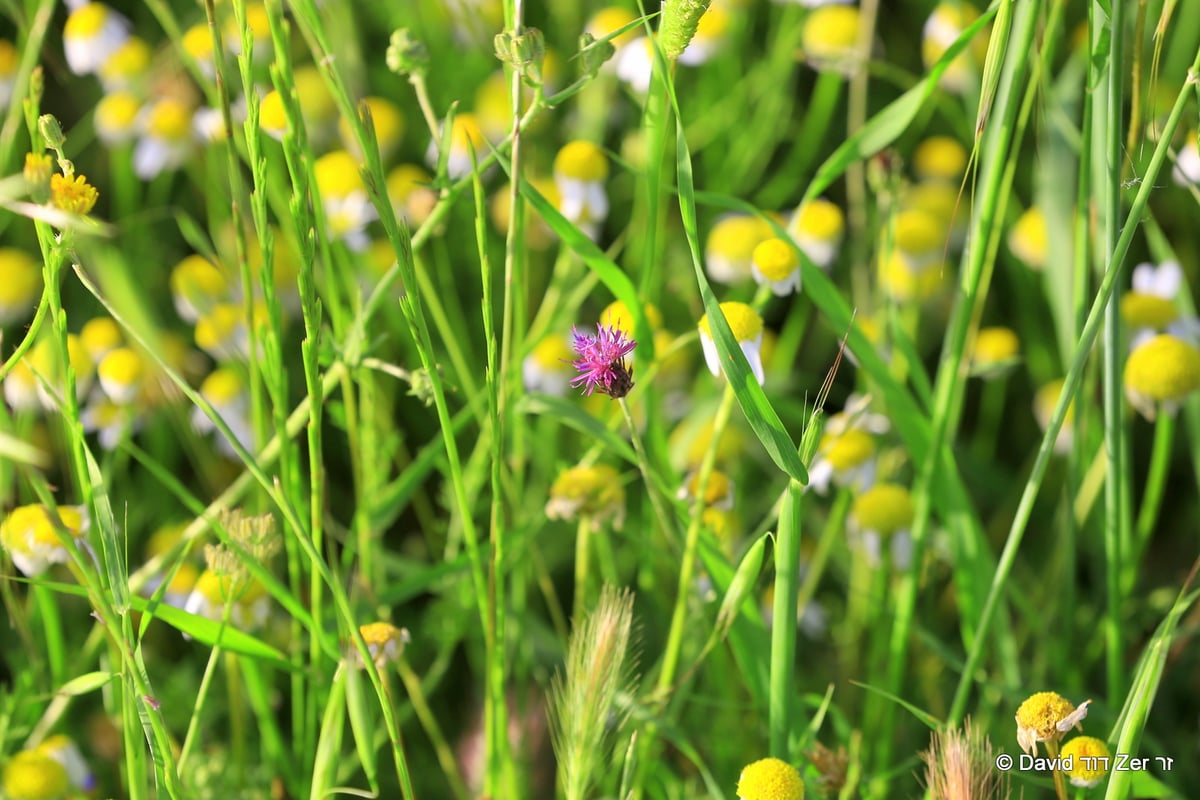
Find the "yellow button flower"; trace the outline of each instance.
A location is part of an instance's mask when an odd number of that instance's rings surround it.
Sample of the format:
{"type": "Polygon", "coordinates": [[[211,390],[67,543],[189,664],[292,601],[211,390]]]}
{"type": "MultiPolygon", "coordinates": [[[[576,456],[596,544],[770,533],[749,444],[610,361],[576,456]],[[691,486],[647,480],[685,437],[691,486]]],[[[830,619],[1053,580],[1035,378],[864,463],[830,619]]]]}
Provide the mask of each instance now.
{"type": "Polygon", "coordinates": [[[523,361],[523,380],[527,392],[538,392],[555,396],[564,396],[575,373],[572,363],[575,357],[568,338],[558,333],[553,333],[546,336],[540,341],[523,361]]]}
{"type": "Polygon", "coordinates": [[[550,489],[550,497],[544,510],[548,518],[572,520],[582,515],[590,518],[593,528],[597,529],[606,521],[611,520],[613,528],[620,529],[623,525],[625,513],[625,493],[618,473],[613,467],[603,464],[588,466],[576,466],[563,471],[554,482],[550,489]]]}
{"type": "Polygon", "coordinates": [[[130,36],[127,41],[108,58],[99,69],[97,74],[106,92],[123,91],[143,82],[147,79],[151,65],[152,53],[150,45],[138,36],[130,36]]]}
{"type": "Polygon", "coordinates": [[[106,355],[97,367],[97,374],[101,387],[112,401],[120,405],[132,403],[137,397],[146,375],[146,365],[143,357],[130,348],[122,347],[113,350],[106,355]]]}
{"type": "Polygon", "coordinates": [[[95,72],[126,43],[129,35],[129,21],[103,3],[90,2],[77,6],[68,16],[63,33],[64,52],[70,70],[78,76],[95,72]]]}
{"type": "Polygon", "coordinates": [[[1099,784],[1108,773],[1112,765],[1112,756],[1105,742],[1094,737],[1078,736],[1064,743],[1060,751],[1060,756],[1064,764],[1069,763],[1070,767],[1066,771],[1071,783],[1076,787],[1091,788],[1099,784]]]}
{"type": "Polygon", "coordinates": [[[837,256],[844,236],[845,226],[844,214],[837,205],[823,198],[817,198],[801,204],[797,209],[788,225],[788,232],[807,257],[815,264],[823,269],[829,270],[837,256]]]}
{"type": "MultiPolygon", "coordinates": [[[[1040,387],[1035,394],[1033,406],[1033,411],[1036,421],[1043,432],[1048,428],[1052,414],[1062,392],[1065,383],[1063,379],[1056,379],[1040,387]]],[[[1072,449],[1073,441],[1074,399],[1069,406],[1062,426],[1055,441],[1054,451],[1059,454],[1066,454],[1072,449]]]]}
{"type": "Polygon", "coordinates": [[[1020,342],[1018,336],[1012,329],[1002,326],[980,328],[976,337],[971,358],[972,367],[976,374],[986,377],[994,377],[1011,368],[1020,353],[1020,342]]]}
{"type": "Polygon", "coordinates": [[[32,257],[22,250],[4,247],[0,249],[0,274],[4,274],[4,279],[0,283],[0,328],[32,316],[42,290],[42,268],[32,257]]]}
{"type": "Polygon", "coordinates": [[[1200,350],[1184,340],[1169,334],[1160,334],[1143,343],[1132,352],[1127,360],[1124,375],[1125,393],[1131,404],[1147,419],[1153,421],[1159,411],[1172,416],[1186,397],[1200,388],[1200,350]]]}
{"type": "Polygon", "coordinates": [[[932,136],[923,140],[914,151],[913,160],[913,170],[920,179],[958,184],[965,172],[968,161],[968,151],[957,139],[947,136],[932,136]]]}
{"type": "MultiPolygon", "coordinates": [[[[758,383],[762,385],[765,379],[761,352],[764,328],[761,316],[748,304],[737,302],[720,303],[720,310],[741,348],[758,383]]],[[[722,372],[722,360],[712,335],[707,314],[699,322],[700,339],[707,365],[714,376],[720,376],[722,372]]]]}
{"type": "Polygon", "coordinates": [[[62,800],[71,788],[69,778],[63,766],[47,754],[34,750],[27,750],[18,753],[11,758],[5,766],[3,777],[4,796],[10,800],[62,800]]]}
{"type": "Polygon", "coordinates": [[[801,289],[800,259],[790,243],[780,238],[770,238],[760,243],[752,252],[752,274],[757,284],[767,284],[776,296],[785,296],[801,289]]]}
{"type": "Polygon", "coordinates": [[[89,524],[81,506],[59,506],[56,511],[57,521],[52,517],[48,509],[40,504],[15,507],[0,525],[0,541],[9,553],[15,566],[28,577],[35,577],[43,573],[51,564],[68,562],[70,555],[63,543],[63,535],[74,538],[77,547],[84,546],[89,524]]]}
{"type": "Polygon", "coordinates": [[[860,25],[860,15],[857,7],[844,5],[826,5],[811,10],[805,19],[802,32],[802,49],[805,60],[816,69],[836,71],[848,74],[853,72],[857,58],[856,51],[860,25]]]}
{"type": "Polygon", "coordinates": [[[608,214],[609,206],[604,184],[609,172],[608,159],[602,148],[590,141],[571,141],[560,149],[554,160],[554,181],[560,197],[559,211],[594,240],[598,238],[600,228],[608,214]]]}
{"type": "Polygon", "coordinates": [[[1048,228],[1044,215],[1038,207],[1030,207],[1017,220],[1010,232],[1007,241],[1010,251],[1031,269],[1040,271],[1046,265],[1048,250],[1048,228]]]}
{"type": "Polygon", "coordinates": [[[94,124],[97,136],[102,142],[111,148],[131,141],[136,136],[139,116],[142,106],[140,100],[133,94],[127,91],[116,91],[105,95],[96,105],[94,116],[94,124]]]}
{"type": "Polygon", "coordinates": [[[774,235],[770,226],[759,217],[739,214],[726,216],[718,220],[709,233],[705,247],[705,260],[706,272],[711,280],[730,285],[749,279],[752,275],[752,255],[758,244],[774,235]]]}
{"type": "MultiPolygon", "coordinates": [[[[390,662],[397,662],[411,638],[408,629],[398,628],[386,622],[375,622],[360,627],[360,632],[377,669],[382,669],[390,662]]],[[[350,662],[362,667],[361,654],[354,648],[350,656],[350,662]]]]}
{"type": "Polygon", "coordinates": [[[803,782],[798,771],[788,763],[776,758],[765,758],[746,766],[741,773],[736,790],[739,800],[803,800],[805,791],[803,782]]]}
{"type": "MultiPolygon", "coordinates": [[[[923,30],[922,57],[927,69],[932,67],[959,37],[965,29],[979,17],[978,11],[971,5],[960,0],[939,3],[927,20],[923,30]]],[[[948,91],[961,93],[979,81],[987,48],[987,32],[981,32],[966,49],[959,54],[941,75],[939,85],[948,91]]]]}
{"type": "Polygon", "coordinates": [[[1017,742],[1026,753],[1037,754],[1037,743],[1050,741],[1058,742],[1066,731],[1078,726],[1087,714],[1087,708],[1091,701],[1086,701],[1077,708],[1063,697],[1053,692],[1039,692],[1026,699],[1019,707],[1015,716],[1017,727],[1017,742]]]}

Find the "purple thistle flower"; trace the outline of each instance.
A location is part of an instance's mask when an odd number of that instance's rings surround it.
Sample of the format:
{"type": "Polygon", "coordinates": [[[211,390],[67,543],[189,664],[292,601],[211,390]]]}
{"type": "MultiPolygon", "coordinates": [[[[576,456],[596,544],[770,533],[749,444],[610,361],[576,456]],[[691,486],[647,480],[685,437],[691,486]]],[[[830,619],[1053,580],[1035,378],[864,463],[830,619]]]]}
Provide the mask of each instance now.
{"type": "Polygon", "coordinates": [[[585,387],[588,396],[597,390],[614,398],[625,397],[634,385],[632,371],[625,362],[625,358],[636,349],[636,342],[618,328],[597,324],[597,333],[595,337],[572,328],[572,346],[580,357],[572,362],[579,374],[569,383],[573,388],[585,387]]]}

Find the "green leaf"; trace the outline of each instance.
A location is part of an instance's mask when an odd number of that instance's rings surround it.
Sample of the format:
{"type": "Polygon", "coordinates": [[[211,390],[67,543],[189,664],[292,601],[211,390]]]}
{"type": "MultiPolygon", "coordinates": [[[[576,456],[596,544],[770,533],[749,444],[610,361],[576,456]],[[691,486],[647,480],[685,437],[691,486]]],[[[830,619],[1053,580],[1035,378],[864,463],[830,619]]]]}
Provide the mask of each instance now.
{"type": "Polygon", "coordinates": [[[719,307],[719,303],[706,277],[700,250],[691,159],[682,125],[676,124],[678,192],[682,221],[692,258],[695,273],[713,337],[722,359],[723,371],[751,427],[776,465],[794,480],[807,485],[808,474],[796,447],[752,372],[746,359],[719,307]]]}
{"type": "Polygon", "coordinates": [[[942,724],[940,720],[931,714],[900,698],[874,686],[856,681],[851,679],[850,683],[892,701],[906,709],[916,718],[932,730],[938,730],[942,724]]]}
{"type": "Polygon", "coordinates": [[[68,681],[57,690],[56,694],[62,696],[79,696],[91,693],[107,685],[116,678],[118,674],[102,671],[90,672],[68,681]]]}

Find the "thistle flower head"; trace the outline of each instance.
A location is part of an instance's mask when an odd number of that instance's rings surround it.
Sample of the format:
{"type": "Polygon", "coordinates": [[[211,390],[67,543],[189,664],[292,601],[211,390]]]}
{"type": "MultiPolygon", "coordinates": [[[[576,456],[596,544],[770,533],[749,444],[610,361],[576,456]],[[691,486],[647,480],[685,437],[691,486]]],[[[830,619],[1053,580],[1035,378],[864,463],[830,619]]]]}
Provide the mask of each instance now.
{"type": "Polygon", "coordinates": [[[636,342],[621,329],[598,324],[596,336],[580,332],[576,329],[572,329],[572,347],[579,356],[573,363],[579,373],[570,383],[575,388],[582,386],[589,397],[596,390],[615,399],[625,397],[634,385],[632,373],[625,360],[636,349],[636,342]]]}

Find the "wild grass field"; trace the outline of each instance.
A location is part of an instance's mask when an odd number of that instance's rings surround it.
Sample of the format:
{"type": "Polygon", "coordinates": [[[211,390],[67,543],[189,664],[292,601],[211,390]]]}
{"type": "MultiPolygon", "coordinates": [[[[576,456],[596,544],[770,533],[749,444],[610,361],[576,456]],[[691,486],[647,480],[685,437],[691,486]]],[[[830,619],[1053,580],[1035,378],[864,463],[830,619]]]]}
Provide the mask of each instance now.
{"type": "Polygon", "coordinates": [[[1200,278],[1200,17],[1190,0],[998,0],[985,7],[954,0],[377,0],[1,0],[0,14],[0,426],[0,798],[369,798],[521,800],[1191,798],[1200,797],[1200,506],[1200,327],[1193,290],[1200,278]]]}

